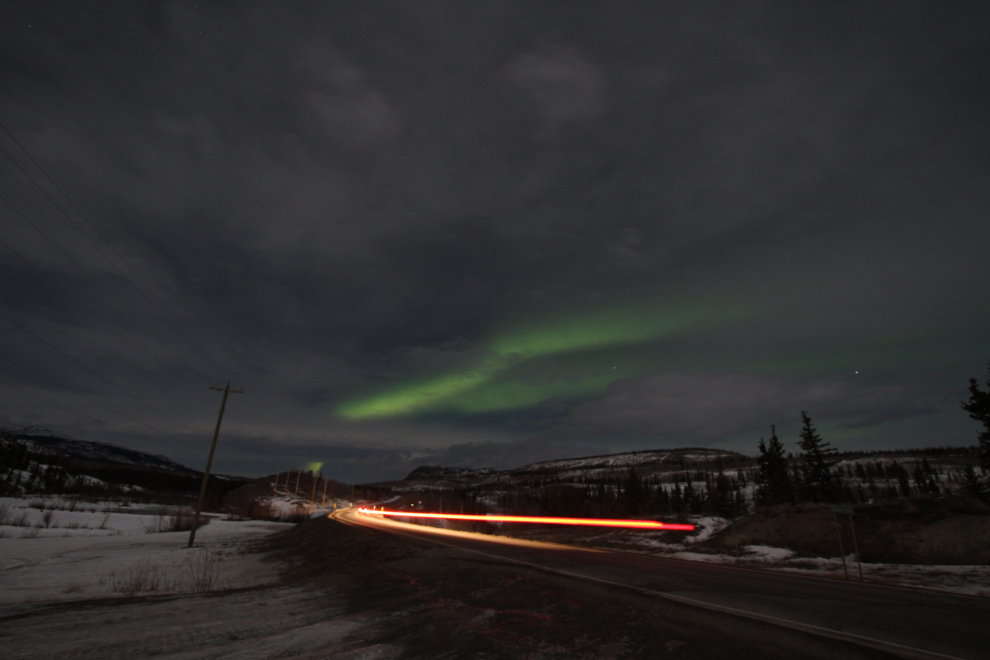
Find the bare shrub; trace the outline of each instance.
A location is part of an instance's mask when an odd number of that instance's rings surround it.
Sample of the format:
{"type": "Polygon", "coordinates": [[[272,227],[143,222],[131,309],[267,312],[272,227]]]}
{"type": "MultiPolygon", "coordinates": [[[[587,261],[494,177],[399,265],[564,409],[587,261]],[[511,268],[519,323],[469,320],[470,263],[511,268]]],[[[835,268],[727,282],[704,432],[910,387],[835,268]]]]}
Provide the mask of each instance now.
{"type": "MultiPolygon", "coordinates": [[[[147,533],[179,532],[189,531],[193,528],[194,514],[190,509],[180,509],[169,515],[165,509],[161,509],[157,515],[149,522],[144,524],[147,533]]],[[[199,527],[202,527],[209,523],[209,518],[200,517],[199,527]]]]}
{"type": "Polygon", "coordinates": [[[166,531],[168,514],[164,508],[158,510],[158,513],[149,521],[144,523],[144,526],[147,533],[158,533],[166,531]]]}
{"type": "MultiPolygon", "coordinates": [[[[194,512],[188,509],[180,509],[173,514],[169,519],[169,531],[188,531],[192,530],[194,521],[194,512]]],[[[200,516],[199,527],[202,527],[209,523],[209,518],[200,516]]]]}
{"type": "Polygon", "coordinates": [[[107,580],[107,591],[113,593],[120,593],[128,595],[151,592],[160,593],[172,593],[179,590],[177,582],[166,573],[147,561],[137,566],[129,568],[119,576],[115,573],[111,573],[107,580]]]}
{"type": "Polygon", "coordinates": [[[48,509],[43,513],[42,520],[43,524],[45,528],[51,528],[54,515],[54,510],[48,509]]]}
{"type": "Polygon", "coordinates": [[[28,515],[26,511],[22,511],[18,516],[12,518],[8,524],[12,526],[21,527],[29,527],[28,519],[28,515]]]}
{"type": "Polygon", "coordinates": [[[203,552],[194,557],[187,559],[186,566],[190,579],[190,589],[194,592],[208,592],[220,587],[220,569],[223,558],[222,552],[211,549],[206,547],[203,552]]]}
{"type": "Polygon", "coordinates": [[[0,503],[0,525],[7,525],[10,518],[10,505],[7,503],[0,503]]]}
{"type": "Polygon", "coordinates": [[[41,530],[41,527],[30,527],[22,533],[21,538],[37,538],[41,530]]]}

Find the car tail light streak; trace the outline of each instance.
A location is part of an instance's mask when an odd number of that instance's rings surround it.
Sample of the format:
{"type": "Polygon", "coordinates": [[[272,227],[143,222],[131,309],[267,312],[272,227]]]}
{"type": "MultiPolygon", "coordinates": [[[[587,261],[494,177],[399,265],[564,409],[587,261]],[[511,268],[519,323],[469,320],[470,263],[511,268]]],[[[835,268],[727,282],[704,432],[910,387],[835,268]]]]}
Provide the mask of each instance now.
{"type": "Polygon", "coordinates": [[[396,517],[438,519],[492,522],[534,523],[544,524],[575,525],[632,528],[677,531],[691,531],[695,529],[695,525],[687,524],[669,523],[647,520],[631,520],[553,517],[501,515],[450,514],[438,513],[427,513],[407,511],[390,511],[359,508],[359,513],[396,517]]]}

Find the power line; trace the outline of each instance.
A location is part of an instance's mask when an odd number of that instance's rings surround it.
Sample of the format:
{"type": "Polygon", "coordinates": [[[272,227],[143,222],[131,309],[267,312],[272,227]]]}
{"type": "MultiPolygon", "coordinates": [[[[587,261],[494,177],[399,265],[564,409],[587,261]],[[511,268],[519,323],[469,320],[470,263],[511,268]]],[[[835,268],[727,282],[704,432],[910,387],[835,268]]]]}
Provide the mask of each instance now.
{"type": "MultiPolygon", "coordinates": [[[[54,286],[74,300],[96,318],[135,347],[145,355],[168,371],[173,371],[130,337],[97,312],[87,305],[79,298],[65,288],[14,248],[0,238],[0,244],[47,280],[54,286]]],[[[124,304],[111,293],[96,279],[36,226],[4,197],[0,193],[0,198],[8,204],[18,215],[32,226],[78,268],[84,274],[126,308],[124,304]]],[[[161,336],[155,335],[164,345],[181,359],[185,359],[176,349],[168,344],[161,336]]],[[[137,420],[127,417],[133,421],[140,424],[137,420]]],[[[111,412],[117,412],[110,408],[111,412]]]]}
{"type": "MultiPolygon", "coordinates": [[[[113,293],[61,247],[46,233],[33,222],[0,192],[0,199],[8,205],[12,211],[34,229],[82,273],[127,311],[135,320],[140,321],[135,312],[125,303],[113,293]]],[[[0,240],[1,244],[45,277],[57,287],[74,299],[91,313],[110,327],[123,336],[140,350],[150,357],[155,358],[103,318],[34,265],[9,245],[0,240]]],[[[178,350],[157,333],[153,332],[154,336],[181,359],[185,359],[178,350]]],[[[256,418],[258,417],[250,403],[248,408],[256,418]]]]}
{"type": "MultiPolygon", "coordinates": [[[[163,300],[155,293],[153,288],[138,274],[76,204],[1,121],[0,127],[30,160],[42,174],[72,207],[124,266],[144,287],[151,294],[166,313],[162,313],[133,281],[123,273],[117,264],[109,258],[33,178],[4,150],[5,154],[18,168],[32,182],[72,225],[138,292],[179,334],[195,352],[199,353],[214,370],[219,378],[231,370],[213,360],[208,350],[187,333],[175,322],[179,319],[163,300]]],[[[254,406],[248,401],[247,409],[259,425],[263,425],[254,406]]]]}
{"type": "MultiPolygon", "coordinates": [[[[141,288],[137,286],[134,282],[82,229],[71,217],[48,193],[1,145],[0,149],[14,164],[42,193],[70,223],[129,284],[142,296],[148,304],[175,328],[196,349],[195,341],[186,336],[184,332],[161,312],[141,288]]],[[[1,122],[0,126],[34,164],[81,216],[93,230],[107,245],[134,276],[141,282],[171,315],[171,311],[151,289],[135,272],[95,227],[68,196],[52,179],[24,147],[1,122]]],[[[222,375],[221,371],[206,352],[202,351],[201,355],[222,375]]]]}
{"type": "MultiPolygon", "coordinates": [[[[141,320],[133,310],[72,257],[47,234],[16,207],[13,203],[0,193],[0,200],[4,201],[16,214],[34,229],[95,284],[130,314],[140,324],[141,320]]],[[[152,333],[167,348],[184,360],[183,356],[160,335],[152,329],[152,333]]]]}
{"type": "Polygon", "coordinates": [[[59,406],[83,416],[104,424],[108,424],[105,421],[67,405],[49,398],[13,383],[6,383],[6,385],[14,388],[41,399],[57,406],[59,406]]]}
{"type": "Polygon", "coordinates": [[[51,277],[12,247],[0,238],[0,244],[9,251],[46,279],[54,286],[74,300],[96,318],[127,341],[134,346],[148,357],[167,369],[169,368],[160,362],[144,348],[123,332],[104,318],[94,310],[84,303],[77,297],[63,287],[51,277]]]}
{"type": "Polygon", "coordinates": [[[157,408],[116,383],[110,379],[98,373],[83,363],[69,355],[4,314],[0,311],[0,317],[6,320],[13,325],[33,337],[38,341],[48,346],[66,358],[125,394],[141,403],[147,407],[180,426],[184,428],[191,433],[196,433],[192,429],[157,408]]]}
{"type": "MultiPolygon", "coordinates": [[[[7,358],[0,357],[3,361],[70,392],[92,403],[121,417],[144,427],[156,433],[162,434],[161,431],[114,409],[90,397],[76,392],[72,392],[72,389],[32,369],[7,358]]],[[[109,424],[104,420],[98,418],[56,401],[49,399],[15,384],[7,382],[6,384],[48,401],[64,407],[102,423],[109,424]]]]}

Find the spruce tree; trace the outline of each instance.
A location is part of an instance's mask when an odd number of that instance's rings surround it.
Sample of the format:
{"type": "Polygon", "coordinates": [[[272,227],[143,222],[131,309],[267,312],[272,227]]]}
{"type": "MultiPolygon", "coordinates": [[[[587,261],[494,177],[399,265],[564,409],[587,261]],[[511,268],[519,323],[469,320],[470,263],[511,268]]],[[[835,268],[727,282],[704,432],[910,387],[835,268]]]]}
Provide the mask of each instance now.
{"type": "Polygon", "coordinates": [[[634,514],[639,513],[643,502],[644,489],[642,481],[634,467],[630,467],[625,489],[623,493],[627,508],[629,513],[634,514]]]}
{"type": "Polygon", "coordinates": [[[820,437],[812,425],[811,420],[806,411],[802,411],[803,428],[800,435],[801,439],[799,446],[802,451],[802,495],[803,499],[814,502],[827,502],[837,500],[838,482],[830,472],[826,458],[837,451],[820,437]]]}
{"type": "Polygon", "coordinates": [[[973,466],[970,464],[966,466],[964,473],[964,492],[978,500],[985,501],[988,499],[987,491],[976,472],[973,466]]]}
{"type": "Polygon", "coordinates": [[[759,446],[760,454],[757,460],[759,469],[757,477],[757,502],[762,505],[771,505],[792,503],[794,499],[793,487],[788,473],[788,463],[784,454],[783,445],[776,436],[775,425],[771,425],[771,437],[767,443],[761,438],[759,446]]]}
{"type": "MultiPolygon", "coordinates": [[[[971,418],[982,423],[985,429],[978,434],[979,457],[981,468],[985,471],[990,470],[990,380],[987,380],[988,392],[981,391],[975,378],[971,378],[969,388],[971,396],[968,402],[961,402],[961,407],[968,412],[971,418]]],[[[990,371],[990,364],[987,369],[990,371]]]]}

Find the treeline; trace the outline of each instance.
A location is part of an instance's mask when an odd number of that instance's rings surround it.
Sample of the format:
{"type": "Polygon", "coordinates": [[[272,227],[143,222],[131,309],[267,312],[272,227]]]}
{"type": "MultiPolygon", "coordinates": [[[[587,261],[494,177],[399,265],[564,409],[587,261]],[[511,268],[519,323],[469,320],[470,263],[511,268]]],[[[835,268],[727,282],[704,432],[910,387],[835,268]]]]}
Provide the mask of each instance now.
{"type": "Polygon", "coordinates": [[[74,481],[72,474],[78,471],[78,465],[70,459],[32,451],[25,444],[6,438],[0,438],[0,488],[3,494],[15,494],[27,490],[51,492],[61,491],[74,481]]]}
{"type": "Polygon", "coordinates": [[[499,508],[527,515],[543,515],[610,518],[643,517],[668,514],[705,514],[734,517],[745,512],[749,505],[743,489],[748,485],[744,477],[730,477],[722,472],[700,471],[683,475],[675,474],[673,484],[659,484],[651,478],[642,478],[633,467],[625,476],[596,479],[594,484],[549,484],[538,489],[502,493],[497,500],[499,508]]]}
{"type": "MultiPolygon", "coordinates": [[[[19,495],[27,493],[52,493],[87,496],[115,496],[124,495],[133,500],[152,499],[157,502],[166,500],[179,504],[188,503],[198,494],[202,481],[201,474],[179,474],[157,469],[122,464],[82,462],[53,453],[32,451],[26,444],[10,438],[0,438],[0,495],[19,495]]],[[[204,507],[209,509],[218,505],[226,493],[246,483],[248,479],[230,479],[210,475],[204,507]]]]}
{"type": "MultiPolygon", "coordinates": [[[[990,494],[972,464],[961,471],[941,473],[927,459],[958,455],[983,456],[979,448],[928,448],[914,453],[922,456],[909,469],[895,459],[858,460],[842,466],[840,455],[816,430],[807,411],[803,411],[798,456],[787,454],[772,425],[769,441],[761,439],[752,484],[747,481],[745,470],[734,470],[725,475],[721,462],[712,470],[686,470],[668,475],[657,474],[641,477],[634,468],[623,476],[586,476],[567,481],[549,476],[530,480],[498,496],[499,508],[534,515],[540,514],[585,517],[669,516],[685,514],[736,517],[757,507],[805,503],[850,504],[875,502],[918,495],[933,495],[952,492],[987,500],[990,494]]],[[[898,453],[893,452],[869,452],[869,456],[898,453]]]]}
{"type": "MultiPolygon", "coordinates": [[[[772,425],[769,441],[760,440],[757,462],[755,506],[807,503],[860,503],[875,502],[901,497],[957,492],[983,500],[988,499],[988,492],[972,464],[968,463],[958,479],[951,473],[947,475],[948,484],[944,483],[943,476],[928,463],[927,456],[938,457],[960,452],[944,448],[931,448],[920,452],[924,457],[910,472],[895,460],[858,461],[854,466],[837,465],[837,451],[819,435],[806,411],[802,411],[802,428],[798,445],[801,451],[796,459],[789,458],[772,425]]],[[[986,447],[981,446],[961,452],[979,457],[984,470],[989,462],[986,447]]]]}

